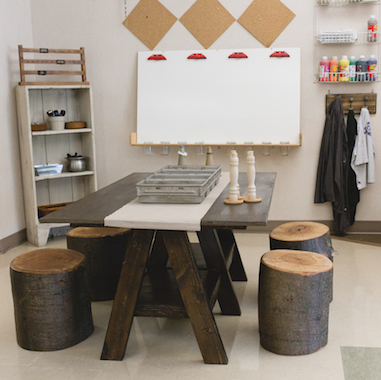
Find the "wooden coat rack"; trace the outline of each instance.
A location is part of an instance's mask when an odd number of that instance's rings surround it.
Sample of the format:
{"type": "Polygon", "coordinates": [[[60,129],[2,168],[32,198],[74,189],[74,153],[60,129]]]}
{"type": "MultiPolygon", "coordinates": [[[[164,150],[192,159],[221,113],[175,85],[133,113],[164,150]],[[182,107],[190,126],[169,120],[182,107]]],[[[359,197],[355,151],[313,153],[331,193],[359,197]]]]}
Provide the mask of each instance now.
{"type": "Polygon", "coordinates": [[[328,107],[335,98],[335,97],[339,97],[341,100],[344,112],[344,114],[348,114],[349,110],[352,108],[355,114],[360,114],[362,108],[364,107],[368,108],[370,114],[375,114],[376,112],[377,94],[372,92],[373,93],[349,94],[330,94],[330,93],[326,95],[326,114],[328,110],[328,107]]]}

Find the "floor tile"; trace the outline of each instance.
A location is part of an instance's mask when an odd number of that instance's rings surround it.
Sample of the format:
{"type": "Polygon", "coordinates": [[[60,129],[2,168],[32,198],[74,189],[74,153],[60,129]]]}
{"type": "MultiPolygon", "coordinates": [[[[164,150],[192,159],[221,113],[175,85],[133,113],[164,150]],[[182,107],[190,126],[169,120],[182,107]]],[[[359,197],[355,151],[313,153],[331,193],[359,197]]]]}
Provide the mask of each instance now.
{"type": "Polygon", "coordinates": [[[341,347],[341,351],[345,380],[379,380],[381,377],[381,348],[361,347],[341,347]]]}

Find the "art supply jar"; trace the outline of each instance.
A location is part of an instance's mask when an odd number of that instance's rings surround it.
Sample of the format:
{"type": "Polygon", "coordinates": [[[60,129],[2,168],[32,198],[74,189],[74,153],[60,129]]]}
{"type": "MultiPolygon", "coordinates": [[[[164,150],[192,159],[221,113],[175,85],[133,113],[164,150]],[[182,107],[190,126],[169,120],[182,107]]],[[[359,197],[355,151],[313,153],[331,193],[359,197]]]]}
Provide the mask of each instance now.
{"type": "Polygon", "coordinates": [[[356,71],[356,75],[357,81],[366,81],[367,65],[367,63],[364,55],[360,55],[358,62],[357,60],[356,71]]]}
{"type": "Polygon", "coordinates": [[[351,56],[349,62],[349,80],[352,81],[356,81],[356,68],[357,62],[355,58],[355,56],[351,56]]]}
{"type": "Polygon", "coordinates": [[[63,116],[49,116],[49,121],[50,129],[53,130],[64,130],[65,128],[65,117],[63,116]]]}
{"type": "Polygon", "coordinates": [[[337,56],[333,56],[332,60],[330,61],[329,76],[329,80],[332,81],[338,81],[338,69],[337,56]]]}
{"type": "Polygon", "coordinates": [[[327,56],[323,56],[321,62],[320,60],[319,73],[319,81],[329,81],[329,66],[330,64],[328,60],[327,56]]]}
{"type": "Polygon", "coordinates": [[[349,61],[346,55],[343,55],[339,63],[339,69],[340,81],[349,81],[349,61]]]}
{"type": "Polygon", "coordinates": [[[368,21],[368,30],[367,41],[370,42],[377,42],[378,23],[378,22],[375,15],[371,15],[369,20],[368,21]]]}
{"type": "Polygon", "coordinates": [[[371,81],[375,81],[377,77],[377,61],[375,56],[373,55],[372,54],[367,62],[367,80],[371,81]]]}

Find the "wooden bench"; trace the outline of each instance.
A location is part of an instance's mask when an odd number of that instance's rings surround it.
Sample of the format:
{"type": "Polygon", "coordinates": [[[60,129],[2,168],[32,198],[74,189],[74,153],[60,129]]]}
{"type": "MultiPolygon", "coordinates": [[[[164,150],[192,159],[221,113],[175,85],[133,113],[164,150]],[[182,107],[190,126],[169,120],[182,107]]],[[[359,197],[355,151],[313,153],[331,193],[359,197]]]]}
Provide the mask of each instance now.
{"type": "Polygon", "coordinates": [[[126,250],[128,238],[130,230],[125,228],[103,227],[78,227],[71,230],[67,233],[67,248],[81,252],[86,258],[86,264],[88,271],[90,294],[92,301],[102,301],[114,299],[126,250]]]}
{"type": "Polygon", "coordinates": [[[258,305],[260,342],[265,349],[278,354],[287,355],[300,355],[312,353],[327,343],[328,335],[328,322],[329,306],[332,296],[332,281],[333,263],[323,255],[311,252],[291,250],[274,250],[266,253],[262,256],[260,264],[258,305]]]}
{"type": "Polygon", "coordinates": [[[22,348],[35,351],[51,351],[63,349],[74,345],[85,339],[92,333],[94,329],[91,311],[91,305],[85,265],[85,257],[80,253],[72,250],[59,248],[46,248],[27,252],[15,258],[10,265],[10,273],[14,305],[17,341],[22,348]]]}

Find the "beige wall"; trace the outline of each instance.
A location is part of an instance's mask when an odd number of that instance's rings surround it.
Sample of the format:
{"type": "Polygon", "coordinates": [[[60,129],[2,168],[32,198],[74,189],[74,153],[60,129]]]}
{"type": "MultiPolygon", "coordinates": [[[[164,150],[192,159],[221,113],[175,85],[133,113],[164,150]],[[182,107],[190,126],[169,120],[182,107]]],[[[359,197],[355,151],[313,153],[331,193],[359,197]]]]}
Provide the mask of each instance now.
{"type": "MultiPolygon", "coordinates": [[[[0,163],[0,240],[13,234],[25,228],[19,152],[15,95],[14,89],[19,80],[18,57],[17,44],[32,45],[32,31],[30,5],[30,0],[21,0],[17,1],[0,1],[0,8],[0,106],[0,163]]],[[[0,253],[2,247],[0,243],[0,253]]]]}
{"type": "MultiPolygon", "coordinates": [[[[124,0],[103,1],[97,0],[30,0],[33,31],[33,47],[73,48],[82,46],[86,47],[87,75],[93,88],[95,116],[98,180],[100,188],[134,171],[154,171],[167,164],[177,164],[177,155],[172,147],[170,157],[161,156],[158,149],[154,150],[155,156],[144,156],[142,148],[129,146],[129,133],[136,131],[136,77],[137,51],[149,49],[122,25],[124,13],[124,0]]],[[[255,150],[257,171],[277,171],[277,180],[269,220],[331,220],[331,204],[315,205],[313,201],[317,163],[325,116],[325,95],[330,89],[331,93],[344,92],[361,92],[378,91],[380,84],[347,86],[343,85],[319,85],[313,83],[313,75],[317,70],[317,63],[314,59],[313,40],[314,1],[282,0],[297,15],[271,47],[300,47],[302,51],[301,104],[301,128],[303,135],[303,143],[301,147],[291,149],[289,156],[280,156],[278,148],[273,148],[270,157],[262,156],[259,147],[255,150]]],[[[234,23],[210,48],[259,48],[264,47],[238,23],[234,23]]],[[[372,184],[361,192],[361,201],[358,208],[357,221],[379,221],[381,213],[380,184],[372,184]]],[[[177,22],[154,50],[203,49],[181,23],[177,22]]],[[[235,18],[239,17],[253,0],[220,0],[235,18]]],[[[179,18],[196,0],[161,0],[179,18]]],[[[228,170],[229,164],[226,148],[215,149],[215,162],[222,165],[224,170],[228,170]]],[[[16,40],[9,49],[12,65],[6,69],[11,76],[17,71],[16,40]]],[[[378,129],[381,114],[376,114],[372,119],[376,142],[376,150],[380,152],[381,133],[378,129]]],[[[12,180],[12,192],[16,193],[19,202],[19,168],[16,164],[17,175],[8,173],[12,180]]],[[[189,148],[189,163],[199,164],[204,163],[204,157],[197,156],[195,149],[189,148]]],[[[4,236],[20,228],[22,221],[18,211],[12,222],[12,228],[4,236]]],[[[241,170],[245,170],[244,149],[239,149],[241,160],[241,170]]],[[[377,155],[377,178],[380,178],[380,159],[377,155]]],[[[138,1],[127,1],[130,11],[138,1]]]]}

